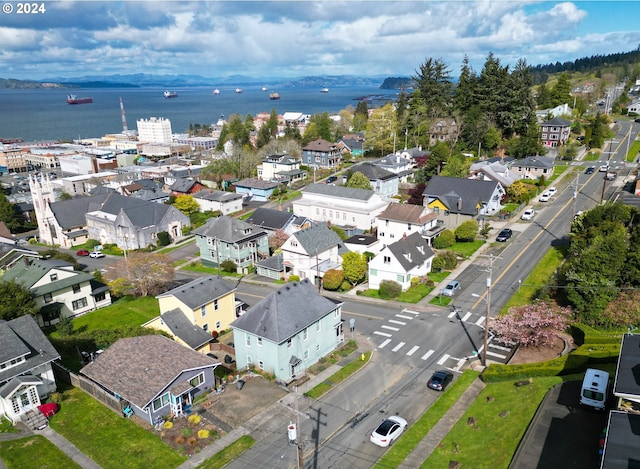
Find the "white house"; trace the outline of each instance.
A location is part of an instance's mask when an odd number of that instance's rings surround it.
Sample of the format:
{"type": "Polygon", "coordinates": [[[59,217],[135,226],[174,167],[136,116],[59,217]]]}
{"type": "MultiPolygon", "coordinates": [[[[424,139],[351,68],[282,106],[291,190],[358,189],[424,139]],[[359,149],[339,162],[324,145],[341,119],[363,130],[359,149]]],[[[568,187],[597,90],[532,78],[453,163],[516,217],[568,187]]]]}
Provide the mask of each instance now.
{"type": "Polygon", "coordinates": [[[371,190],[358,189],[322,184],[311,184],[302,190],[302,197],[293,201],[293,210],[296,215],[303,216],[318,222],[329,222],[333,225],[354,228],[358,230],[370,230],[375,224],[375,217],[387,207],[390,201],[371,190]]]}
{"type": "Polygon", "coordinates": [[[385,210],[376,217],[377,225],[376,224],[378,240],[384,245],[391,244],[405,236],[418,232],[423,238],[427,239],[428,243],[444,229],[444,224],[438,222],[438,214],[429,208],[419,205],[390,203],[385,210]]]}
{"type": "Polygon", "coordinates": [[[409,236],[403,237],[394,243],[387,246],[369,262],[369,289],[379,289],[381,281],[388,280],[399,283],[404,291],[411,287],[411,278],[418,278],[426,276],[431,270],[432,261],[434,257],[434,253],[426,240],[417,231],[409,236]]]}
{"type": "Polygon", "coordinates": [[[198,204],[201,212],[205,212],[209,211],[213,212],[218,211],[225,215],[227,215],[238,212],[242,210],[242,203],[243,199],[242,195],[234,192],[229,192],[214,190],[201,190],[192,195],[194,199],[198,204]]]}
{"type": "Polygon", "coordinates": [[[285,154],[267,156],[257,168],[257,175],[259,179],[270,181],[275,180],[286,183],[301,180],[306,176],[306,172],[300,169],[300,160],[285,154]]]}

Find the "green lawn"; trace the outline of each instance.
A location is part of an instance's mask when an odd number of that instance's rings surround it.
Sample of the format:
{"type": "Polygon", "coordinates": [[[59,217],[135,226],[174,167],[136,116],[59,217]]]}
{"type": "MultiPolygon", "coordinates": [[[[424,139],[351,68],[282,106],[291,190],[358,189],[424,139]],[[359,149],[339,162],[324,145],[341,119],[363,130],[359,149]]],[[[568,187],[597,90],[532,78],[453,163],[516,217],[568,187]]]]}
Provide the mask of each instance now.
{"type": "Polygon", "coordinates": [[[104,330],[111,329],[122,326],[139,326],[160,314],[158,301],[155,297],[151,296],[136,298],[127,296],[120,299],[111,305],[94,311],[74,319],[73,320],[74,330],[104,330]]]}
{"type": "Polygon", "coordinates": [[[241,455],[255,444],[255,440],[249,435],[244,435],[225,448],[224,449],[205,461],[196,468],[198,469],[220,469],[241,455]]]}
{"type": "Polygon", "coordinates": [[[13,425],[9,420],[4,417],[0,417],[0,433],[17,433],[19,432],[13,425]]]}
{"type": "Polygon", "coordinates": [[[344,366],[325,381],[321,383],[304,394],[313,399],[317,399],[338,384],[348,378],[367,363],[371,355],[371,350],[363,353],[365,359],[356,359],[344,366]]]}
{"type": "Polygon", "coordinates": [[[160,440],[155,434],[140,427],[131,421],[119,416],[79,389],[73,388],[64,392],[59,413],[50,420],[51,427],[73,443],[80,450],[105,469],[126,469],[131,468],[160,469],[173,468],[178,466],[188,458],[174,451],[160,440]]]}
{"type": "MultiPolygon", "coordinates": [[[[218,275],[235,278],[243,277],[243,274],[233,273],[227,272],[223,270],[213,267],[204,267],[200,261],[194,261],[181,269],[184,270],[202,273],[210,275],[218,275]]],[[[180,264],[183,262],[179,262],[176,264],[180,264]]]]}
{"type": "Polygon", "coordinates": [[[636,140],[634,140],[630,145],[626,160],[628,162],[632,162],[634,161],[636,156],[640,150],[640,141],[636,140]]]}
{"type": "Polygon", "coordinates": [[[43,436],[37,435],[19,439],[0,442],[0,456],[8,469],[22,469],[26,468],[35,469],[57,469],[62,468],[69,469],[82,468],[80,466],[43,436]]]}
{"type": "Polygon", "coordinates": [[[475,240],[470,242],[456,242],[449,250],[459,254],[464,258],[468,258],[474,253],[483,245],[487,242],[483,240],[475,240]]]}

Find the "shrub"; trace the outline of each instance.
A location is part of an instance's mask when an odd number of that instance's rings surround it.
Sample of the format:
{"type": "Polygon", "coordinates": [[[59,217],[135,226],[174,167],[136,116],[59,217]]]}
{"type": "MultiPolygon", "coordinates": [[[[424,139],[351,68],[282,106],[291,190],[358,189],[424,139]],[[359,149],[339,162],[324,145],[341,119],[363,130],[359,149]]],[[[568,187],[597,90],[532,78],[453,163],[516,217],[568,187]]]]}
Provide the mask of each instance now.
{"type": "Polygon", "coordinates": [[[190,437],[192,434],[192,429],[188,427],[182,427],[184,428],[180,429],[180,434],[184,437],[190,437]]]}
{"type": "Polygon", "coordinates": [[[229,260],[224,260],[226,261],[221,262],[220,266],[222,270],[226,272],[233,273],[237,272],[237,266],[233,261],[229,260]]]}
{"type": "Polygon", "coordinates": [[[464,222],[458,226],[455,231],[455,237],[457,241],[464,242],[470,242],[475,240],[478,233],[479,227],[478,223],[474,220],[470,220],[465,222],[464,222]]]}
{"type": "Polygon", "coordinates": [[[188,423],[191,425],[196,425],[200,423],[202,419],[200,415],[196,414],[191,414],[187,419],[188,423]]]}
{"type": "Polygon", "coordinates": [[[165,231],[162,231],[157,233],[158,246],[167,246],[170,244],[171,240],[169,233],[165,231]]]}
{"type": "Polygon", "coordinates": [[[289,278],[289,282],[298,282],[300,281],[300,277],[297,275],[290,275],[289,278]]]}
{"type": "Polygon", "coordinates": [[[444,249],[450,247],[454,244],[455,240],[455,234],[450,230],[444,230],[440,235],[433,239],[433,247],[437,249],[444,249]]]}
{"type": "Polygon", "coordinates": [[[203,429],[202,429],[197,432],[198,439],[205,439],[209,438],[209,434],[210,434],[209,430],[203,429]]]}
{"type": "Polygon", "coordinates": [[[442,269],[446,270],[450,270],[454,269],[457,265],[457,257],[455,253],[451,251],[447,250],[442,252],[435,257],[432,264],[433,267],[438,266],[442,269]]]}
{"type": "Polygon", "coordinates": [[[325,274],[323,278],[322,283],[323,287],[327,290],[334,291],[338,289],[341,285],[344,280],[344,274],[342,270],[330,269],[325,274]]]}
{"type": "Polygon", "coordinates": [[[347,291],[349,291],[352,287],[352,285],[347,281],[343,281],[340,286],[340,290],[344,292],[347,291]]]}
{"type": "Polygon", "coordinates": [[[389,299],[396,298],[401,293],[402,289],[401,285],[395,281],[387,280],[383,280],[380,285],[379,290],[379,297],[383,299],[389,299]]]}

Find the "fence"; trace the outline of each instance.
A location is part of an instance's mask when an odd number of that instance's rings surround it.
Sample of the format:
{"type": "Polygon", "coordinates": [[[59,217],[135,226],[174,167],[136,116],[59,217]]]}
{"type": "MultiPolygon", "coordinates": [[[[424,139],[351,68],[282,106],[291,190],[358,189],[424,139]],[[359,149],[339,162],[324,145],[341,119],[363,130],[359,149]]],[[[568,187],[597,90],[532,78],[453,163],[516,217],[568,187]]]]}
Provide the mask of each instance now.
{"type": "Polygon", "coordinates": [[[105,391],[95,383],[83,377],[72,372],[61,364],[56,362],[52,362],[52,366],[56,381],[61,381],[81,389],[112,410],[121,416],[123,415],[122,410],[121,400],[110,394],[105,391]]]}

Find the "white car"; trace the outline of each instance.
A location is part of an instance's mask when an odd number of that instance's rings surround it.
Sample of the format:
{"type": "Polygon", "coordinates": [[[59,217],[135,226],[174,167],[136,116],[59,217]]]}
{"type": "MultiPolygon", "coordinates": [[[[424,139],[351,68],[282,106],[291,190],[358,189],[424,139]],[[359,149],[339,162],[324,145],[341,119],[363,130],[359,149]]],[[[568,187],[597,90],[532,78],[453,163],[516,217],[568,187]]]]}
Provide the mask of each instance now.
{"type": "Polygon", "coordinates": [[[386,447],[392,444],[404,431],[408,425],[406,420],[398,416],[390,416],[381,422],[375,430],[370,434],[370,441],[375,444],[382,447],[386,447]]]}
{"type": "Polygon", "coordinates": [[[547,192],[552,196],[554,196],[557,192],[557,188],[553,186],[547,189],[547,192]]]}
{"type": "Polygon", "coordinates": [[[535,211],[532,209],[526,209],[521,216],[521,219],[524,220],[528,221],[533,219],[535,215],[535,211]]]}
{"type": "Polygon", "coordinates": [[[102,258],[106,256],[101,252],[95,251],[94,251],[89,254],[90,259],[91,258],[102,258]]]}
{"type": "Polygon", "coordinates": [[[599,169],[599,172],[607,172],[609,167],[609,165],[601,165],[599,169]]]}
{"type": "Polygon", "coordinates": [[[551,196],[551,195],[549,192],[545,191],[539,197],[539,202],[547,202],[550,200],[551,196]]]}

